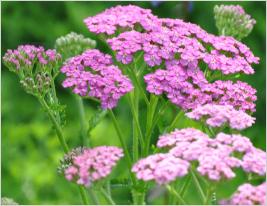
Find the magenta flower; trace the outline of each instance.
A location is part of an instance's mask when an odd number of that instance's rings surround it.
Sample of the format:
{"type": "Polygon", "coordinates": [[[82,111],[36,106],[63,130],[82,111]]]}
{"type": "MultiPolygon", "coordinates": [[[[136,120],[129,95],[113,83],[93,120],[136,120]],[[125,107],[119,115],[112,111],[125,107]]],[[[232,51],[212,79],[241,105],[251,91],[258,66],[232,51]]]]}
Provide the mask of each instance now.
{"type": "Polygon", "coordinates": [[[147,64],[152,67],[160,64],[166,60],[171,60],[175,59],[175,54],[179,54],[181,60],[185,65],[192,64],[196,67],[201,60],[207,64],[211,70],[220,70],[224,74],[230,74],[240,72],[247,74],[251,74],[255,72],[251,66],[252,63],[258,63],[259,59],[252,54],[248,47],[231,37],[217,36],[210,34],[195,24],[184,22],[178,19],[163,19],[153,15],[150,10],[141,8],[136,6],[128,5],[130,6],[118,6],[108,9],[101,13],[95,16],[86,18],[84,21],[91,32],[98,34],[103,33],[109,35],[114,34],[117,30],[122,29],[122,32],[116,37],[107,40],[112,49],[118,53],[117,60],[125,64],[132,62],[131,57],[138,51],[144,51],[144,59],[147,64]]]}
{"type": "Polygon", "coordinates": [[[174,60],[166,62],[166,70],[157,69],[154,73],[151,73],[144,76],[145,81],[147,84],[147,91],[156,95],[166,94],[170,101],[185,110],[193,109],[200,105],[209,104],[230,105],[234,107],[235,109],[250,112],[255,110],[256,90],[246,83],[239,81],[235,83],[231,81],[222,81],[218,80],[209,84],[200,68],[193,65],[188,65],[184,66],[181,61],[174,60]]]}
{"type": "Polygon", "coordinates": [[[42,47],[41,46],[37,47],[33,45],[19,45],[17,49],[13,50],[7,50],[7,51],[3,58],[3,62],[7,65],[8,68],[14,71],[16,71],[23,68],[33,68],[34,64],[46,65],[49,64],[55,64],[59,59],[60,61],[61,57],[55,50],[48,49],[50,50],[46,50],[42,47]]]}
{"type": "Polygon", "coordinates": [[[114,34],[117,29],[120,28],[131,29],[138,25],[142,26],[143,29],[147,30],[151,30],[153,27],[156,17],[151,14],[151,10],[147,9],[144,9],[137,6],[131,5],[127,5],[129,6],[118,6],[111,8],[107,9],[103,12],[95,16],[86,18],[84,22],[89,30],[90,31],[97,34],[101,34],[101,33],[105,34],[110,35],[114,34]]]}
{"type": "Polygon", "coordinates": [[[159,184],[166,184],[174,180],[178,177],[180,177],[184,176],[188,173],[189,163],[186,161],[175,157],[170,154],[164,154],[160,153],[160,154],[151,155],[145,158],[140,160],[133,166],[132,171],[132,172],[136,173],[137,178],[146,181],[154,180],[159,184]]]}
{"type": "Polygon", "coordinates": [[[222,200],[220,203],[220,204],[225,205],[266,205],[266,182],[263,183],[257,186],[252,185],[248,183],[246,183],[238,187],[237,191],[235,192],[229,200],[222,200]]]}
{"type": "Polygon", "coordinates": [[[216,127],[220,127],[226,125],[234,129],[241,130],[251,126],[255,123],[255,118],[249,115],[242,111],[235,110],[232,105],[221,105],[208,104],[201,106],[201,105],[194,109],[190,112],[186,114],[186,116],[192,119],[199,120],[204,119],[204,120],[209,126],[216,127]]]}
{"type": "Polygon", "coordinates": [[[88,50],[83,53],[68,60],[65,64],[61,69],[61,72],[66,74],[66,78],[63,83],[63,87],[69,87],[73,88],[73,92],[82,96],[89,96],[94,97],[100,100],[103,108],[112,108],[116,106],[118,101],[120,97],[131,91],[133,88],[132,84],[129,78],[122,74],[121,70],[116,66],[112,64],[112,59],[110,55],[106,55],[95,49],[91,50],[88,50]]]}
{"type": "Polygon", "coordinates": [[[84,149],[81,154],[73,158],[72,163],[69,167],[65,169],[64,173],[67,180],[76,182],[76,183],[81,185],[90,186],[94,182],[102,179],[106,177],[111,173],[112,169],[117,163],[120,158],[123,157],[123,153],[122,149],[112,146],[99,146],[99,147],[84,149]]]}
{"type": "Polygon", "coordinates": [[[262,176],[265,175],[266,171],[266,152],[256,148],[252,148],[254,149],[246,153],[243,157],[242,162],[242,166],[243,170],[249,173],[255,173],[262,176]]]}
{"type": "Polygon", "coordinates": [[[219,181],[222,179],[230,179],[235,177],[234,168],[242,167],[245,172],[252,172],[261,175],[265,174],[266,170],[266,154],[262,151],[254,147],[248,138],[237,134],[227,135],[229,134],[219,133],[214,139],[210,138],[202,132],[196,129],[190,128],[185,128],[187,129],[175,130],[169,134],[165,134],[159,137],[156,147],[169,149],[168,154],[180,159],[190,162],[198,162],[197,170],[201,175],[205,176],[214,181],[219,181]],[[242,156],[235,157],[238,152],[242,156]]]}
{"type": "Polygon", "coordinates": [[[186,142],[190,144],[195,141],[200,140],[203,142],[208,142],[209,140],[209,136],[204,133],[196,129],[192,128],[187,128],[179,130],[177,129],[172,132],[168,134],[165,134],[159,137],[159,139],[157,143],[157,147],[162,148],[164,147],[171,148],[181,143],[186,142]]]}

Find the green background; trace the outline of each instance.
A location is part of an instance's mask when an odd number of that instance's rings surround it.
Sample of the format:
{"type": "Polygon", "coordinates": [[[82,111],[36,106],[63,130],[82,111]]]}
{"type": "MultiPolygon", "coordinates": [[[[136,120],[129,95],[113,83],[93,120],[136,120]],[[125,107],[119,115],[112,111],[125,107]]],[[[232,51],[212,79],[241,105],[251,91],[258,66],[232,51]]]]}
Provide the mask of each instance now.
{"type": "MultiPolygon", "coordinates": [[[[2,102],[1,106],[2,120],[1,140],[2,176],[1,183],[3,196],[9,197],[21,204],[81,204],[75,185],[69,183],[62,177],[58,175],[56,169],[59,160],[63,154],[57,139],[45,113],[41,110],[36,99],[24,92],[19,85],[18,78],[2,66],[1,93],[2,102]]],[[[52,48],[56,38],[73,31],[95,39],[94,35],[90,34],[83,22],[84,17],[92,16],[110,7],[120,3],[118,2],[2,2],[1,11],[2,21],[1,25],[2,37],[1,42],[3,55],[7,49],[15,49],[18,45],[30,43],[43,45],[47,48],[52,48]]],[[[257,89],[257,112],[253,115],[257,118],[255,126],[244,131],[243,135],[249,136],[256,146],[265,150],[265,127],[266,123],[265,114],[265,62],[265,2],[228,2],[224,4],[241,4],[245,9],[258,22],[251,34],[243,40],[261,60],[259,65],[254,66],[256,74],[241,78],[257,89]]],[[[153,6],[154,2],[130,2],[153,10],[154,14],[160,17],[181,18],[199,25],[211,33],[217,33],[213,17],[213,7],[221,2],[162,2],[157,6],[153,6]]],[[[67,106],[66,112],[67,116],[66,124],[64,131],[67,136],[67,141],[72,148],[81,144],[81,139],[79,133],[80,129],[74,96],[68,90],[64,90],[61,86],[62,76],[57,80],[57,89],[60,101],[67,106]]],[[[91,140],[93,145],[119,145],[115,131],[108,116],[92,131],[91,140]]],[[[128,106],[124,106],[125,101],[123,97],[115,111],[119,117],[121,126],[130,146],[131,125],[128,106]]],[[[240,183],[245,181],[244,173],[240,173],[239,177],[222,185],[218,196],[225,197],[230,195],[240,183]]],[[[114,189],[113,193],[117,202],[123,204],[127,204],[130,198],[127,189],[114,189]]],[[[93,115],[97,107],[89,102],[85,102],[87,119],[93,115]]],[[[125,175],[124,161],[122,161],[111,176],[125,175]]],[[[198,201],[197,194],[192,187],[191,193],[187,194],[187,200],[198,201]]],[[[151,203],[165,204],[165,198],[151,197],[151,203]]],[[[184,119],[176,125],[181,128],[187,126],[189,121],[184,119]]],[[[172,112],[170,111],[165,115],[166,121],[172,117],[172,112]]],[[[125,1],[120,4],[130,4],[125,1]]]]}

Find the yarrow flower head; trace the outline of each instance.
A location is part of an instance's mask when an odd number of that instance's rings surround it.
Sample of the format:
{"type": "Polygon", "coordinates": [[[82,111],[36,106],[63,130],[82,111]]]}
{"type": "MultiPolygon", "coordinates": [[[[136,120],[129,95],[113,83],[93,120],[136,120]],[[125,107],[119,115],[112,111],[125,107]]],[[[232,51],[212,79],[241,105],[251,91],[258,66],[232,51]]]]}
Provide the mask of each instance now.
{"type": "Polygon", "coordinates": [[[165,148],[169,149],[168,154],[189,162],[197,162],[197,171],[203,176],[205,176],[214,181],[218,181],[222,179],[231,179],[235,177],[234,168],[242,167],[245,172],[258,174],[259,175],[264,175],[266,171],[266,154],[262,151],[254,147],[248,138],[237,134],[227,135],[229,134],[220,133],[215,137],[213,139],[208,137],[205,133],[193,128],[184,128],[186,129],[176,130],[169,134],[165,134],[159,137],[157,144],[158,148],[165,148]]]}
{"type": "Polygon", "coordinates": [[[221,105],[208,104],[201,106],[201,105],[194,109],[190,112],[186,114],[186,116],[192,119],[198,120],[202,120],[202,118],[204,122],[210,126],[215,127],[221,127],[227,125],[229,125],[229,127],[234,129],[241,130],[251,126],[255,123],[255,118],[249,115],[242,111],[235,110],[232,105],[221,105]]]}
{"type": "Polygon", "coordinates": [[[61,69],[62,73],[66,74],[66,78],[63,83],[63,87],[67,88],[69,87],[73,88],[73,92],[82,96],[90,96],[99,99],[101,102],[102,108],[106,109],[115,107],[120,97],[129,92],[133,89],[132,83],[129,78],[122,74],[121,70],[116,66],[112,64],[112,58],[110,55],[102,53],[94,48],[93,50],[88,50],[83,53],[68,60],[61,69]]]}
{"type": "Polygon", "coordinates": [[[220,203],[220,204],[225,205],[266,205],[266,182],[263,183],[257,186],[252,185],[248,183],[243,184],[239,186],[237,190],[232,196],[229,200],[222,200],[220,203]]]}
{"type": "Polygon", "coordinates": [[[254,149],[244,155],[242,161],[242,169],[248,173],[254,173],[262,176],[266,174],[266,152],[256,148],[254,148],[254,149]]]}
{"type": "Polygon", "coordinates": [[[118,6],[108,9],[101,13],[95,16],[86,18],[84,21],[91,32],[98,34],[105,34],[106,39],[112,50],[115,51],[117,61],[126,64],[132,63],[137,53],[142,57],[148,66],[156,69],[156,72],[145,75],[145,80],[148,92],[158,95],[166,94],[170,101],[185,110],[193,109],[198,105],[213,103],[225,105],[231,105],[240,110],[251,112],[255,112],[255,92],[253,88],[245,83],[241,82],[223,81],[218,80],[218,74],[231,75],[238,73],[253,74],[254,70],[250,64],[259,63],[259,58],[254,56],[248,47],[240,42],[229,36],[216,36],[207,32],[195,24],[185,22],[178,19],[171,19],[159,18],[153,15],[150,10],[144,9],[131,5],[129,6],[118,6]],[[202,71],[207,67],[205,73],[211,72],[210,77],[202,71]],[[248,90],[242,90],[244,86],[248,90]],[[209,83],[211,78],[213,83],[209,83]]]}
{"type": "Polygon", "coordinates": [[[252,19],[250,15],[246,14],[244,10],[241,6],[237,5],[219,5],[221,6],[215,5],[214,10],[216,25],[218,29],[220,34],[228,36],[232,36],[240,40],[249,35],[253,28],[256,23],[257,22],[253,19],[252,19]]]}
{"type": "Polygon", "coordinates": [[[229,80],[225,81],[218,80],[212,83],[208,83],[204,76],[203,72],[198,68],[191,68],[185,67],[178,63],[173,62],[167,65],[167,69],[165,70],[158,69],[153,73],[147,74],[144,78],[147,85],[147,91],[156,95],[160,95],[165,93],[171,102],[185,110],[194,109],[200,105],[210,104],[227,105],[233,106],[235,109],[247,112],[255,112],[256,90],[246,83],[241,81],[233,82],[229,80]]]}
{"type": "Polygon", "coordinates": [[[89,38],[85,38],[82,34],[78,34],[74,32],[71,32],[65,36],[62,36],[57,39],[55,43],[55,47],[57,51],[61,54],[62,54],[63,58],[66,59],[73,56],[80,54],[87,49],[90,49],[95,48],[97,42],[89,38]]]}
{"type": "Polygon", "coordinates": [[[123,152],[120,148],[112,146],[100,146],[93,148],[87,148],[82,151],[82,153],[72,157],[71,165],[64,170],[64,175],[67,180],[76,182],[78,184],[82,185],[89,186],[93,183],[106,177],[110,174],[113,168],[117,163],[119,159],[123,158],[123,152]]]}
{"type": "Polygon", "coordinates": [[[84,22],[89,30],[90,31],[97,34],[102,34],[111,35],[115,33],[118,28],[121,28],[126,30],[128,29],[132,29],[135,27],[141,27],[147,30],[151,30],[151,28],[156,17],[152,15],[151,10],[147,9],[144,9],[137,6],[131,5],[127,5],[129,6],[118,6],[111,8],[107,9],[103,12],[95,16],[84,19],[84,22]]]}
{"type": "Polygon", "coordinates": [[[189,165],[191,165],[186,161],[179,158],[177,158],[170,154],[164,154],[158,153],[160,154],[151,155],[145,158],[140,160],[133,166],[132,171],[132,172],[136,173],[137,178],[146,181],[154,180],[159,184],[166,184],[174,180],[178,177],[186,176],[184,175],[188,174],[189,165]]]}
{"type": "Polygon", "coordinates": [[[17,49],[13,50],[8,50],[5,54],[3,58],[3,62],[9,70],[16,73],[20,77],[20,82],[26,91],[31,94],[36,95],[42,95],[46,94],[51,84],[52,77],[57,75],[59,66],[61,62],[61,55],[56,52],[56,50],[52,50],[50,49],[46,50],[40,46],[39,47],[32,45],[20,45],[17,49]]]}

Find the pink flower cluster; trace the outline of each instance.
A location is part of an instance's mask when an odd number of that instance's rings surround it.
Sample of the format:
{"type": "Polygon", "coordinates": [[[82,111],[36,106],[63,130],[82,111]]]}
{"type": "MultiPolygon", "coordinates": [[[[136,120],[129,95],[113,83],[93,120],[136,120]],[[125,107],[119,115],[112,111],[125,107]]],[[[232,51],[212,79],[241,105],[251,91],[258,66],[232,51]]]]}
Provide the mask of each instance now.
{"type": "Polygon", "coordinates": [[[145,62],[151,67],[165,65],[165,69],[157,69],[155,73],[149,74],[145,76],[148,91],[157,95],[166,94],[170,101],[186,110],[195,108],[199,104],[215,103],[223,105],[231,105],[238,109],[250,112],[255,112],[255,106],[254,101],[256,100],[255,91],[250,85],[239,81],[235,83],[231,81],[216,81],[213,83],[209,83],[202,71],[204,64],[211,70],[218,70],[225,74],[241,73],[250,74],[255,73],[250,64],[259,62],[259,58],[254,56],[248,47],[240,42],[229,36],[217,36],[208,33],[197,25],[185,22],[179,19],[169,19],[159,18],[153,15],[150,10],[140,8],[136,6],[128,5],[130,6],[119,6],[108,9],[101,13],[93,17],[89,17],[84,20],[89,30],[97,34],[102,34],[115,35],[115,31],[119,33],[117,36],[107,39],[107,42],[110,46],[112,50],[116,52],[116,59],[124,64],[128,64],[132,62],[135,54],[138,52],[143,56],[145,62]]]}
{"type": "Polygon", "coordinates": [[[100,100],[103,108],[111,108],[115,107],[120,97],[129,92],[133,89],[132,83],[126,76],[122,74],[121,70],[116,66],[112,64],[112,58],[110,55],[102,53],[94,48],[93,50],[88,50],[80,55],[70,58],[64,65],[61,69],[61,72],[66,74],[66,78],[63,83],[63,87],[69,87],[73,88],[73,92],[82,96],[88,96],[94,97],[100,100]]]}
{"type": "Polygon", "coordinates": [[[65,169],[64,173],[67,180],[76,182],[76,183],[81,185],[90,186],[92,182],[94,182],[104,178],[110,174],[113,168],[117,163],[120,158],[123,157],[123,153],[122,149],[112,146],[99,146],[99,147],[84,149],[82,153],[73,158],[73,162],[69,167],[65,169]]]}
{"type": "MultiPolygon", "coordinates": [[[[252,63],[258,63],[259,59],[252,54],[248,47],[231,37],[219,37],[208,33],[195,24],[188,23],[178,19],[162,19],[152,15],[150,11],[134,6],[119,6],[104,11],[96,16],[85,19],[86,24],[91,32],[100,33],[106,33],[105,30],[101,31],[103,27],[113,28],[111,34],[115,33],[116,28],[120,23],[116,21],[122,21],[120,19],[125,17],[128,21],[125,27],[130,27],[130,32],[127,31],[122,33],[116,37],[109,39],[108,42],[112,49],[120,53],[120,55],[131,56],[138,51],[144,51],[144,58],[147,64],[150,66],[160,65],[162,61],[167,61],[175,58],[175,54],[179,54],[181,59],[185,62],[195,65],[200,61],[204,61],[208,65],[211,70],[221,70],[223,74],[229,74],[239,72],[243,72],[247,74],[255,73],[253,69],[250,65],[252,63]],[[136,44],[134,50],[128,50],[127,46],[131,47],[132,42],[138,42],[138,47],[136,44]],[[143,26],[143,30],[139,33],[136,24],[143,26]],[[151,22],[152,26],[148,28],[142,22],[151,22]],[[118,44],[128,45],[124,48],[116,48],[118,44]],[[116,20],[114,21],[110,20],[110,12],[116,20]],[[133,9],[130,14],[126,13],[131,9],[133,9]],[[101,23],[93,23],[98,21],[101,19],[101,23]],[[96,30],[91,30],[93,26],[96,30]],[[134,30],[136,35],[132,35],[134,30]],[[89,18],[91,22],[87,22],[89,18]],[[153,24],[151,21],[153,18],[153,24]]],[[[123,63],[130,63],[130,60],[123,63]]]]}
{"type": "Polygon", "coordinates": [[[41,46],[37,47],[33,45],[19,45],[17,49],[13,50],[7,50],[7,51],[3,58],[4,63],[5,63],[12,68],[14,68],[18,70],[24,67],[33,67],[33,66],[35,62],[41,65],[45,65],[56,62],[57,61],[61,59],[60,53],[59,55],[56,51],[57,50],[46,50],[42,47],[41,46]]]}
{"type": "Polygon", "coordinates": [[[157,95],[166,94],[170,101],[185,110],[193,109],[200,105],[208,104],[231,105],[236,109],[248,112],[255,112],[256,90],[246,83],[239,81],[235,83],[231,81],[224,81],[218,80],[212,83],[208,83],[199,67],[194,68],[192,67],[182,65],[181,61],[174,60],[166,63],[166,70],[157,69],[154,73],[150,73],[144,77],[149,92],[157,95]]]}
{"type": "Polygon", "coordinates": [[[235,110],[232,105],[223,105],[208,104],[201,106],[201,105],[196,108],[192,111],[188,113],[186,113],[186,116],[192,119],[199,120],[203,119],[207,124],[213,127],[220,127],[229,124],[230,127],[234,129],[241,130],[251,126],[255,123],[255,118],[249,115],[242,111],[235,110]]]}
{"type": "Polygon", "coordinates": [[[134,29],[134,26],[140,25],[141,26],[147,30],[151,30],[154,23],[157,19],[153,14],[152,16],[151,10],[147,9],[143,9],[137,6],[131,5],[127,6],[118,6],[111,8],[107,9],[103,12],[95,16],[84,19],[84,22],[89,30],[90,31],[97,34],[101,34],[101,33],[109,35],[114,34],[118,28],[127,30],[128,29],[134,29]]]}
{"type": "Polygon", "coordinates": [[[245,172],[251,172],[260,175],[264,175],[266,171],[266,154],[262,151],[254,147],[249,139],[240,135],[231,135],[220,133],[213,139],[210,138],[202,132],[193,128],[185,128],[187,129],[176,130],[173,132],[160,136],[157,145],[160,148],[168,148],[169,150],[168,154],[186,161],[197,161],[198,163],[197,171],[202,175],[207,177],[212,180],[218,181],[224,178],[230,179],[236,176],[232,169],[238,167],[242,167],[245,172]],[[241,153],[243,157],[239,158],[235,157],[236,153],[241,153]]]}
{"type": "Polygon", "coordinates": [[[178,177],[180,177],[184,176],[188,174],[189,162],[173,156],[173,155],[158,153],[160,154],[155,154],[147,157],[147,158],[142,159],[135,164],[132,169],[132,172],[136,173],[137,178],[145,181],[154,180],[159,184],[164,184],[174,180],[178,177]]]}
{"type": "Polygon", "coordinates": [[[255,173],[259,175],[265,175],[266,171],[266,152],[263,151],[255,148],[249,152],[245,153],[244,157],[243,155],[242,166],[243,170],[247,172],[248,173],[255,173]]]}
{"type": "Polygon", "coordinates": [[[246,183],[238,187],[237,191],[235,192],[229,200],[224,200],[220,202],[220,204],[225,205],[266,205],[266,182],[263,183],[257,186],[254,186],[248,183],[246,183]]]}

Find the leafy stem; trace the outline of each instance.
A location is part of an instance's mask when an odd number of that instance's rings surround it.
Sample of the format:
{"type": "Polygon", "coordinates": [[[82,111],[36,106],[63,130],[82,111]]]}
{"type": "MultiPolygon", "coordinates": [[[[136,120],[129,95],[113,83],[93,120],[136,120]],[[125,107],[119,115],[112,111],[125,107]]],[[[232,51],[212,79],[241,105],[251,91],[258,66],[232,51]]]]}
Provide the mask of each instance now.
{"type": "Polygon", "coordinates": [[[65,153],[68,153],[69,149],[64,137],[63,134],[62,130],[56,119],[56,118],[51,110],[44,99],[42,98],[38,98],[38,99],[40,103],[43,107],[47,113],[50,119],[54,126],[58,137],[62,147],[65,153]]]}
{"type": "MultiPolygon", "coordinates": [[[[40,103],[47,113],[51,121],[54,126],[59,140],[62,147],[64,151],[64,153],[68,153],[69,152],[69,148],[66,142],[64,137],[63,132],[56,118],[51,110],[44,99],[42,98],[38,98],[38,99],[40,103]]],[[[79,191],[82,198],[82,200],[85,205],[87,205],[89,204],[84,187],[80,186],[79,187],[79,191]]]]}

